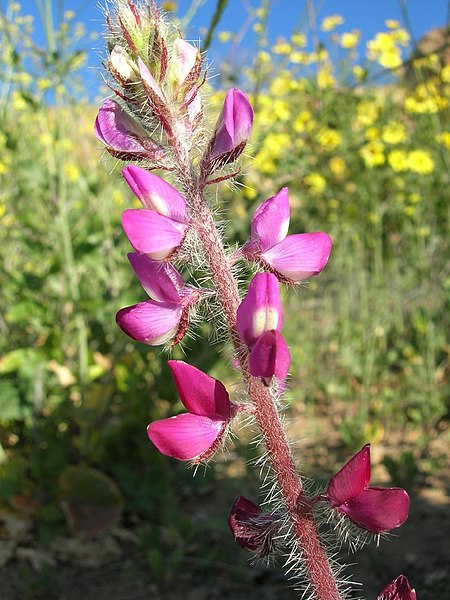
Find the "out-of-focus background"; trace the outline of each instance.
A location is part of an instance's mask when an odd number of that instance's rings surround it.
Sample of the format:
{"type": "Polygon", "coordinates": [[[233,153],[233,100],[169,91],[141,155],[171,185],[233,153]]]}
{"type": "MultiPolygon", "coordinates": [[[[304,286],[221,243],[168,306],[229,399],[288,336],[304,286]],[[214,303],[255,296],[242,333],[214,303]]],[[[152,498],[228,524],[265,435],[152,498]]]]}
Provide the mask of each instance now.
{"type": "MultiPolygon", "coordinates": [[[[390,579],[405,572],[422,600],[445,596],[449,552],[445,531],[448,521],[449,290],[450,42],[446,0],[369,2],[265,0],[195,0],[161,3],[190,40],[196,40],[210,52],[209,111],[213,123],[226,89],[235,84],[249,94],[256,112],[249,156],[245,157],[238,192],[222,184],[217,191],[232,242],[245,242],[254,207],[284,186],[290,186],[291,232],[326,230],[335,242],[329,264],[317,280],[284,294],[286,336],[292,352],[292,375],[287,395],[289,428],[303,474],[321,483],[367,441],[373,442],[373,484],[404,486],[412,495],[411,518],[393,537],[350,557],[356,579],[365,583],[363,598],[374,598],[390,579]]],[[[107,159],[93,135],[93,122],[101,99],[109,95],[98,68],[105,53],[103,16],[95,1],[86,0],[0,1],[0,303],[0,597],[6,600],[94,598],[136,599],[296,598],[277,567],[250,566],[246,552],[235,546],[226,524],[228,510],[239,493],[258,500],[258,474],[247,463],[258,454],[243,429],[233,448],[207,469],[198,473],[158,454],[146,439],[147,422],[179,412],[181,408],[162,351],[130,341],[115,325],[115,311],[145,298],[125,256],[130,248],[120,225],[121,211],[137,203],[121,179],[118,161],[107,159]]],[[[234,374],[221,357],[221,345],[210,346],[207,325],[172,356],[183,358],[224,381],[233,390],[234,374]]]]}

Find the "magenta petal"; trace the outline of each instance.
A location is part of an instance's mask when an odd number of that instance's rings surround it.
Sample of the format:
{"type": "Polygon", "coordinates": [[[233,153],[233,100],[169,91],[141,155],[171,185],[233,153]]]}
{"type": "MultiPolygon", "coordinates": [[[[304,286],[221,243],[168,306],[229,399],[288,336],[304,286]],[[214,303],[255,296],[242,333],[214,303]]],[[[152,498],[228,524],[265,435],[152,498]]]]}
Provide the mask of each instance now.
{"type": "Polygon", "coordinates": [[[119,310],[116,316],[117,323],[122,330],[134,340],[153,346],[160,345],[172,339],[178,328],[180,320],[182,314],[182,310],[178,304],[172,303],[163,303],[155,302],[150,300],[119,310]]]}
{"type": "Polygon", "coordinates": [[[189,412],[197,415],[225,421],[229,419],[231,412],[231,405],[228,393],[221,382],[213,378],[196,368],[182,361],[170,360],[168,363],[171,369],[179,395],[182,402],[189,412]]]}
{"type": "Polygon", "coordinates": [[[210,157],[212,160],[222,155],[231,152],[241,146],[240,153],[245,145],[250,135],[253,119],[253,110],[245,94],[236,88],[231,88],[226,95],[222,111],[216,125],[210,157]]]}
{"type": "Polygon", "coordinates": [[[366,444],[363,448],[346,463],[330,480],[327,490],[327,496],[331,506],[336,507],[359,495],[368,487],[370,480],[370,444],[366,444]]]}
{"type": "Polygon", "coordinates": [[[151,260],[146,254],[129,253],[128,258],[143,288],[152,299],[159,302],[169,302],[180,303],[180,292],[184,289],[185,285],[183,278],[172,264],[151,260]]]}
{"type": "Polygon", "coordinates": [[[114,150],[124,153],[143,155],[147,154],[146,148],[141,144],[141,139],[145,139],[147,135],[144,129],[116,102],[109,99],[104,101],[100,109],[96,118],[94,129],[96,137],[107,146],[114,150]]]}
{"type": "Polygon", "coordinates": [[[255,275],[250,284],[247,294],[239,306],[237,312],[237,324],[238,332],[241,338],[247,345],[251,347],[262,333],[269,330],[281,330],[282,326],[282,308],[279,290],[279,286],[277,278],[270,273],[259,273],[255,275]]]}
{"type": "Polygon", "coordinates": [[[143,169],[132,165],[130,165],[122,170],[123,175],[134,194],[138,197],[146,209],[152,210],[162,215],[183,223],[187,223],[186,202],[183,196],[172,186],[161,178],[143,169]]]}
{"type": "Polygon", "coordinates": [[[147,429],[148,436],[153,443],[162,454],[181,460],[191,460],[200,456],[211,449],[223,429],[224,422],[212,420],[204,416],[200,416],[188,413],[184,413],[170,418],[156,421],[150,424],[147,429]]]}
{"type": "Polygon", "coordinates": [[[259,337],[252,349],[249,360],[250,372],[253,376],[269,379],[273,376],[281,380],[286,379],[290,364],[290,355],[288,347],[282,335],[277,330],[269,330],[259,337]]]}
{"type": "Polygon", "coordinates": [[[327,263],[331,250],[332,242],[330,237],[323,232],[290,235],[270,249],[262,253],[262,258],[274,269],[286,277],[297,282],[320,273],[327,263]]]}
{"type": "Polygon", "coordinates": [[[187,226],[162,215],[152,210],[140,209],[131,209],[124,211],[122,217],[122,226],[133,247],[139,252],[146,254],[154,260],[162,260],[171,254],[172,251],[180,245],[183,239],[187,226]]]}
{"type": "Polygon", "coordinates": [[[283,188],[274,196],[266,201],[258,207],[254,214],[251,225],[251,240],[257,244],[261,253],[269,249],[280,242],[286,237],[289,226],[290,215],[288,189],[283,188]]]}
{"type": "Polygon", "coordinates": [[[406,490],[399,488],[382,488],[372,487],[365,490],[357,496],[340,505],[337,509],[359,525],[364,528],[374,533],[382,533],[401,526],[406,520],[408,516],[410,500],[406,490]]]}
{"type": "Polygon", "coordinates": [[[412,590],[409,583],[407,579],[404,575],[401,575],[389,583],[383,591],[378,595],[377,600],[416,600],[416,592],[412,590]]]}

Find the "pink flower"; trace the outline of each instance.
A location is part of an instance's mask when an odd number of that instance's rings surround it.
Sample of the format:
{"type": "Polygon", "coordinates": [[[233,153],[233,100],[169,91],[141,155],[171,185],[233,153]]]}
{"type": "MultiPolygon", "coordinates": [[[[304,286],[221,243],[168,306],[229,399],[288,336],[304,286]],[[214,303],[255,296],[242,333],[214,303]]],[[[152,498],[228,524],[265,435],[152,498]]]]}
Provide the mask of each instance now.
{"type": "Polygon", "coordinates": [[[383,591],[378,595],[377,600],[416,600],[416,594],[415,590],[411,590],[410,584],[407,579],[404,575],[401,575],[389,583],[383,591]]]}
{"type": "Polygon", "coordinates": [[[148,427],[147,432],[150,439],[162,454],[181,460],[192,460],[197,463],[207,459],[215,452],[223,438],[227,425],[236,411],[235,407],[230,402],[228,393],[221,382],[182,361],[170,360],[169,363],[181,401],[189,412],[151,423],[148,427]]]}
{"type": "Polygon", "coordinates": [[[188,223],[187,211],[185,198],[171,185],[161,178],[141,168],[134,165],[130,165],[122,169],[122,173],[130,188],[146,209],[152,210],[175,221],[186,224],[188,223]]]}
{"type": "Polygon", "coordinates": [[[288,188],[283,188],[282,190],[259,206],[254,214],[251,225],[251,240],[242,248],[242,252],[249,260],[256,260],[265,268],[275,273],[279,278],[288,283],[295,283],[320,273],[327,263],[330,254],[332,242],[327,233],[321,232],[287,235],[290,218],[288,188]]]}
{"type": "Polygon", "coordinates": [[[94,128],[95,135],[106,147],[109,153],[122,160],[147,159],[163,168],[165,153],[161,147],[150,139],[148,134],[116,101],[109,99],[104,101],[97,115],[94,128]]]}
{"type": "Polygon", "coordinates": [[[186,202],[184,198],[175,188],[159,177],[133,165],[129,165],[121,172],[132,190],[146,208],[142,209],[127,209],[122,216],[122,225],[133,247],[139,252],[147,255],[152,259],[158,261],[164,260],[180,246],[185,236],[189,223],[186,208],[186,202]]]}
{"type": "Polygon", "coordinates": [[[274,375],[279,379],[285,379],[290,363],[290,357],[287,345],[280,333],[282,326],[282,309],[277,278],[270,273],[259,273],[252,279],[247,294],[237,309],[237,327],[239,335],[251,350],[249,365],[251,374],[257,377],[261,377],[267,381],[274,375]]]}
{"type": "Polygon", "coordinates": [[[374,533],[382,533],[398,527],[404,523],[408,516],[410,499],[406,491],[400,488],[389,488],[369,487],[370,477],[370,444],[367,444],[343,466],[341,470],[331,478],[324,498],[329,502],[330,506],[346,516],[358,525],[374,533]]]}
{"type": "Polygon", "coordinates": [[[143,287],[151,299],[119,310],[116,316],[116,320],[120,328],[134,340],[153,346],[163,344],[173,339],[175,344],[179,342],[186,333],[189,322],[188,316],[189,310],[199,297],[198,291],[186,285],[177,270],[170,264],[153,261],[144,255],[129,253],[128,258],[143,287]]]}
{"type": "Polygon", "coordinates": [[[173,75],[177,84],[180,85],[184,84],[189,88],[196,82],[201,70],[202,58],[198,49],[186,41],[181,38],[176,38],[173,43],[173,49],[171,66],[173,75]]]}
{"type": "Polygon", "coordinates": [[[231,510],[228,521],[230,529],[237,543],[242,547],[256,553],[262,558],[267,556],[273,551],[275,544],[274,538],[278,532],[280,527],[281,515],[276,513],[272,514],[262,512],[261,508],[243,496],[239,496],[235,502],[231,510]]]}
{"type": "Polygon", "coordinates": [[[218,119],[211,143],[206,156],[208,164],[213,161],[215,168],[235,161],[243,151],[250,135],[253,121],[253,110],[245,94],[236,88],[231,88],[226,95],[222,111],[218,119]]]}

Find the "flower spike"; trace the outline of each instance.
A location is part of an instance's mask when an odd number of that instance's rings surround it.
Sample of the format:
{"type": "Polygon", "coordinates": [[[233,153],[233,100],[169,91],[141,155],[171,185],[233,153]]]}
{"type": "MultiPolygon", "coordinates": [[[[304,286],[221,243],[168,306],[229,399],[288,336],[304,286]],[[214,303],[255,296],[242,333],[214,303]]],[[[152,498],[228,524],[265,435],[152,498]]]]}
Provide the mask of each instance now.
{"type": "Polygon", "coordinates": [[[275,544],[275,537],[279,530],[281,522],[281,515],[276,513],[272,514],[262,512],[261,508],[248,499],[243,496],[239,496],[235,502],[231,510],[228,521],[230,529],[237,543],[242,547],[257,554],[261,559],[267,556],[274,550],[275,544]]]}
{"type": "Polygon", "coordinates": [[[404,575],[401,575],[389,583],[383,591],[378,595],[377,600],[416,600],[416,594],[415,590],[411,589],[410,585],[407,579],[404,575]]]}
{"type": "Polygon", "coordinates": [[[215,452],[224,436],[228,423],[236,411],[229,399],[228,393],[221,382],[182,361],[171,361],[167,362],[171,368],[181,401],[189,412],[173,417],[153,422],[148,427],[147,431],[150,439],[162,454],[181,460],[192,460],[197,463],[207,459],[215,452]]]}
{"type": "Polygon", "coordinates": [[[407,520],[409,509],[409,496],[403,488],[387,488],[369,487],[370,473],[370,444],[367,444],[353,457],[331,479],[324,497],[332,507],[363,528],[374,533],[382,533],[401,526],[407,520]]]}
{"type": "Polygon", "coordinates": [[[283,188],[277,194],[260,205],[254,213],[251,226],[251,238],[242,249],[243,255],[250,260],[255,260],[264,268],[275,273],[282,282],[293,284],[320,273],[327,263],[330,254],[332,242],[328,234],[321,232],[287,235],[289,224],[289,201],[287,188],[283,188]]]}

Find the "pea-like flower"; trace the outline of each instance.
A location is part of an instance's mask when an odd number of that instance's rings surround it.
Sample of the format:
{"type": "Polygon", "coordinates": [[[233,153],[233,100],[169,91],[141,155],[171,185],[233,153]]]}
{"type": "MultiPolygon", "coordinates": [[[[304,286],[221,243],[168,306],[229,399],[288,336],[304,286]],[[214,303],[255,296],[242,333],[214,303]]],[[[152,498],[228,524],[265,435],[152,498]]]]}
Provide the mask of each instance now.
{"type": "Polygon", "coordinates": [[[130,165],[123,170],[123,174],[131,189],[144,205],[145,209],[127,209],[122,216],[122,224],[126,234],[135,250],[149,256],[152,260],[161,261],[170,256],[182,243],[189,225],[185,199],[175,188],[162,179],[134,165],[130,165]]]}
{"type": "Polygon", "coordinates": [[[284,188],[274,196],[270,198],[258,207],[253,216],[251,224],[251,238],[244,246],[241,251],[244,256],[250,260],[255,260],[264,268],[276,274],[281,281],[293,284],[320,273],[327,263],[331,250],[332,242],[327,233],[319,232],[287,235],[289,227],[290,215],[288,189],[284,188]]]}
{"type": "Polygon", "coordinates": [[[116,158],[123,160],[148,160],[156,168],[168,169],[163,148],[151,139],[145,129],[122,108],[119,103],[110,99],[106,99],[100,108],[95,121],[94,131],[97,139],[103,143],[110,154],[116,158]]]}
{"type": "Polygon", "coordinates": [[[186,286],[182,277],[172,265],[151,260],[145,255],[130,252],[128,256],[132,267],[145,290],[151,299],[119,310],[116,316],[116,320],[120,328],[134,340],[153,346],[161,345],[172,340],[172,344],[176,344],[184,337],[189,325],[189,312],[194,303],[199,299],[200,291],[190,286],[186,286]]]}
{"type": "Polygon", "coordinates": [[[370,477],[370,444],[367,444],[343,466],[341,470],[332,477],[328,485],[326,493],[320,498],[327,501],[331,507],[348,518],[361,527],[376,534],[388,531],[402,525],[406,520],[408,516],[410,500],[406,491],[401,488],[391,488],[369,487],[370,477]]]}
{"type": "Polygon", "coordinates": [[[416,593],[414,589],[411,589],[410,585],[407,579],[404,575],[401,575],[389,583],[383,591],[378,595],[377,600],[416,600],[416,593]]]}
{"type": "Polygon", "coordinates": [[[276,277],[270,273],[257,273],[251,282],[247,294],[239,306],[237,312],[237,327],[239,335],[250,349],[249,365],[251,374],[264,379],[267,384],[274,375],[278,379],[282,380],[286,377],[290,363],[290,354],[286,343],[280,332],[282,327],[282,309],[278,281],[276,277]]]}
{"type": "Polygon", "coordinates": [[[156,421],[150,424],[147,430],[149,438],[162,454],[184,461],[191,460],[198,463],[211,457],[220,445],[230,421],[234,415],[239,409],[239,405],[233,405],[230,401],[228,393],[222,383],[183,361],[169,360],[168,364],[172,372],[181,401],[188,412],[172,417],[156,421]]]}

